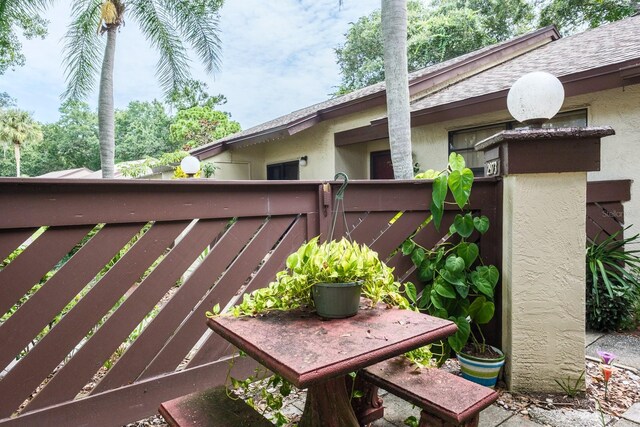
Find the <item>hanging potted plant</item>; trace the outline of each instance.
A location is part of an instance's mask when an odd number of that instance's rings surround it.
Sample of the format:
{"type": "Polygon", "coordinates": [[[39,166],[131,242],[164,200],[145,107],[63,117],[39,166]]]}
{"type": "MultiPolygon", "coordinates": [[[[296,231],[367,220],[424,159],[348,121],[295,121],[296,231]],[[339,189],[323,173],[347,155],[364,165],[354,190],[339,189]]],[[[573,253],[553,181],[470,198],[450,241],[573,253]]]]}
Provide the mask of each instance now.
{"type": "MultiPolygon", "coordinates": [[[[410,257],[416,268],[417,274],[424,287],[419,296],[413,284],[406,284],[407,296],[415,307],[432,315],[454,321],[458,327],[458,332],[432,349],[440,365],[448,358],[452,348],[457,354],[463,377],[486,386],[494,386],[505,359],[504,354],[497,348],[487,345],[481,327],[492,320],[495,312],[494,291],[499,279],[499,270],[493,265],[484,265],[480,257],[478,244],[468,240],[476,232],[482,235],[489,229],[488,217],[473,215],[470,211],[456,215],[446,235],[432,248],[425,248],[410,238],[405,241],[402,247],[403,254],[410,257]]],[[[465,167],[464,158],[452,152],[447,170],[442,172],[428,171],[417,176],[421,178],[434,179],[431,208],[431,220],[438,229],[444,210],[445,199],[449,189],[459,209],[464,209],[470,197],[473,180],[473,172],[465,167]]]]}
{"type": "Polygon", "coordinates": [[[243,302],[232,308],[232,313],[236,316],[263,314],[270,311],[303,308],[315,309],[318,315],[327,318],[342,318],[355,315],[358,310],[361,296],[367,298],[373,304],[384,302],[402,308],[408,308],[407,300],[401,295],[399,289],[400,285],[393,276],[393,270],[380,260],[377,253],[366,246],[345,239],[319,243],[317,237],[301,245],[298,250],[288,256],[286,263],[287,268],[276,274],[276,280],[265,287],[243,296],[243,302]]]}
{"type": "Polygon", "coordinates": [[[360,297],[365,280],[371,281],[371,272],[375,272],[381,264],[376,255],[370,256],[372,253],[368,247],[352,243],[345,239],[318,244],[317,238],[301,246],[297,252],[289,256],[287,260],[287,266],[294,275],[306,277],[307,283],[311,285],[312,300],[318,314],[325,318],[343,318],[355,315],[359,309],[360,297]]]}

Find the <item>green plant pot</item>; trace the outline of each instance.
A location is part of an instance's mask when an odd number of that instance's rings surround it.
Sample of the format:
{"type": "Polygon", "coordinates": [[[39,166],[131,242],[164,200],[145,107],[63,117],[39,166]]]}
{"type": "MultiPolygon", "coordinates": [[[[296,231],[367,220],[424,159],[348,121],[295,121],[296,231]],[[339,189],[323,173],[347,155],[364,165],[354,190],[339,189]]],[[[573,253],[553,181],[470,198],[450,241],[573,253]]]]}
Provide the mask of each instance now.
{"type": "Polygon", "coordinates": [[[358,312],[362,285],[362,282],[353,282],[349,283],[317,283],[313,285],[312,290],[313,301],[318,315],[324,318],[344,318],[353,316],[358,312]]]}
{"type": "Polygon", "coordinates": [[[495,347],[491,346],[492,349],[501,355],[499,358],[483,358],[466,354],[462,352],[457,354],[460,365],[463,378],[488,387],[495,387],[500,370],[505,362],[505,357],[504,353],[495,347]]]}

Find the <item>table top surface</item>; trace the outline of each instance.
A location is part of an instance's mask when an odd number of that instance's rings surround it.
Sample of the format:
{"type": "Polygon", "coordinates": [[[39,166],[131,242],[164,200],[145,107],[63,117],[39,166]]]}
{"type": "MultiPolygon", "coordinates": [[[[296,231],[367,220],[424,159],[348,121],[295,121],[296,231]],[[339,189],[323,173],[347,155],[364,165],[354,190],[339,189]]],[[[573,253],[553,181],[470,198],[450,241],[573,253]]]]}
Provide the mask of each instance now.
{"type": "Polygon", "coordinates": [[[303,388],[365,367],[439,340],[456,332],[457,328],[453,322],[408,310],[389,309],[380,306],[372,309],[361,309],[356,316],[344,319],[323,320],[313,312],[296,311],[286,312],[275,312],[259,317],[241,317],[219,316],[208,320],[209,327],[228,341],[274,372],[278,373],[298,388],[303,388]]]}

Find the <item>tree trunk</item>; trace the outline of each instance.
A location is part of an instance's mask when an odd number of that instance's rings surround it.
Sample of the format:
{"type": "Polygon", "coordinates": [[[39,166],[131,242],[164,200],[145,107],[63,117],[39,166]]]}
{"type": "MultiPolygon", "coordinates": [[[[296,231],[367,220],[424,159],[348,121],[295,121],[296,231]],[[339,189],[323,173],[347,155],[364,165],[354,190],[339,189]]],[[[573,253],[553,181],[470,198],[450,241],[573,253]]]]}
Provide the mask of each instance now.
{"type": "Polygon", "coordinates": [[[411,139],[409,95],[407,63],[407,0],[381,0],[381,12],[385,76],[388,126],[391,155],[395,179],[413,179],[413,171],[411,153],[411,139]]]}
{"type": "Polygon", "coordinates": [[[100,80],[98,112],[99,124],[99,132],[100,154],[102,174],[102,178],[114,178],[115,139],[114,134],[114,110],[113,87],[113,73],[116,42],[117,26],[112,26],[107,31],[107,40],[101,74],[100,80]]]}
{"type": "Polygon", "coordinates": [[[20,143],[16,142],[14,142],[14,151],[16,166],[16,177],[20,177],[21,175],[21,162],[20,147],[20,143]]]}

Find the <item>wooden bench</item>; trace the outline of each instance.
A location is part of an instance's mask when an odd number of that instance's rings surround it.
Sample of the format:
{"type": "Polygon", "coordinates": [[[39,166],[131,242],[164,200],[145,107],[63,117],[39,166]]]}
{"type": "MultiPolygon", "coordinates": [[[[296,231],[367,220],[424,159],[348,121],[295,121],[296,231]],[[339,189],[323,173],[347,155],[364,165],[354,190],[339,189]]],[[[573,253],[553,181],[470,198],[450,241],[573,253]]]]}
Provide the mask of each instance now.
{"type": "Polygon", "coordinates": [[[364,380],[386,390],[390,393],[395,395],[422,409],[419,427],[474,427],[478,426],[480,412],[497,400],[498,394],[495,390],[474,383],[440,369],[423,369],[418,371],[412,367],[407,359],[403,357],[398,357],[370,366],[360,372],[364,380]]]}
{"type": "Polygon", "coordinates": [[[168,424],[173,427],[253,427],[274,427],[271,423],[258,413],[241,399],[232,399],[226,393],[225,387],[217,387],[205,391],[184,396],[162,403],[159,409],[160,414],[164,417],[168,424]]]}

